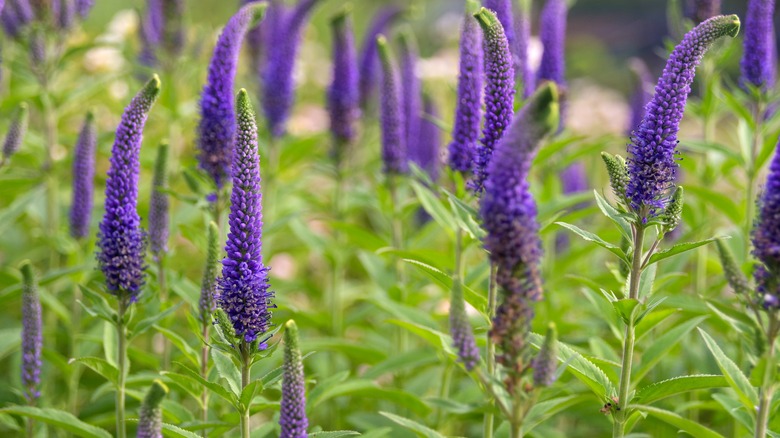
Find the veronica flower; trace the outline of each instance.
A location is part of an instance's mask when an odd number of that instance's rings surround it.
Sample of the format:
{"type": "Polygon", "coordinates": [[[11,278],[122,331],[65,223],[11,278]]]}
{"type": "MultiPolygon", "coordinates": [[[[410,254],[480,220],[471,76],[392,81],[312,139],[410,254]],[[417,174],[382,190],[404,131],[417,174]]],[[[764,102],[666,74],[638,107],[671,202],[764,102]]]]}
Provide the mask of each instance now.
{"type": "Polygon", "coordinates": [[[359,99],[359,81],[355,46],[351,20],[348,12],[344,11],[332,18],[331,25],[333,36],[333,71],[332,80],[327,93],[327,105],[330,116],[330,130],[334,140],[334,155],[337,162],[340,162],[344,147],[353,142],[356,136],[356,123],[360,116],[359,99]]]}
{"type": "Polygon", "coordinates": [[[279,423],[281,427],[280,438],[307,438],[308,420],[306,416],[305,380],[299,341],[298,328],[294,321],[290,320],[285,324],[284,341],[284,356],[281,405],[279,423]]]}
{"type": "Polygon", "coordinates": [[[765,186],[758,202],[759,208],[757,219],[752,233],[753,255],[761,264],[756,269],[754,275],[756,280],[759,303],[768,309],[780,309],[780,219],[780,167],[780,152],[776,151],[771,163],[765,186]]]}
{"type": "Polygon", "coordinates": [[[262,102],[269,129],[273,137],[278,138],[284,134],[286,129],[286,123],[293,105],[294,95],[294,89],[293,74],[302,31],[309,14],[319,0],[299,0],[296,6],[279,25],[279,29],[271,35],[271,41],[268,47],[268,55],[263,76],[263,98],[262,102]]]}
{"type": "Polygon", "coordinates": [[[773,87],[776,79],[776,59],[775,34],[773,20],[775,5],[775,0],[749,0],[745,20],[745,29],[743,55],[741,62],[741,81],[743,85],[749,85],[757,87],[769,88],[773,87]]]}
{"type": "MultiPolygon", "coordinates": [[[[566,85],[565,72],[565,49],[567,5],[565,0],[548,0],[540,13],[540,38],[544,48],[537,76],[537,81],[541,82],[546,80],[555,82],[561,89],[565,89],[566,85]]],[[[562,101],[559,131],[563,129],[566,121],[566,104],[562,101]]],[[[574,174],[567,177],[566,173],[572,173],[566,168],[563,173],[562,178],[572,178],[574,174]]]]}
{"type": "Polygon", "coordinates": [[[645,108],[652,97],[652,79],[646,64],[638,58],[634,58],[630,62],[629,66],[635,78],[634,88],[630,98],[630,111],[629,124],[627,131],[629,135],[640,126],[645,113],[645,108]]]}
{"type": "Polygon", "coordinates": [[[514,15],[512,5],[512,0],[484,0],[482,5],[486,8],[493,11],[503,28],[508,44],[511,49],[514,49],[515,45],[514,15]]]}
{"type": "Polygon", "coordinates": [[[137,438],[162,438],[162,408],[160,405],[164,397],[168,394],[169,390],[165,384],[159,380],[154,380],[145,397],[140,407],[137,434],[137,438]]]}
{"type": "Polygon", "coordinates": [[[118,127],[111,155],[105,190],[105,214],[99,228],[98,240],[98,262],[105,276],[107,289],[110,293],[122,297],[129,296],[131,302],[136,299],[144,282],[144,255],[146,243],[144,233],[140,226],[140,218],[137,212],[138,180],[140,171],[140,163],[139,159],[143,129],[149,112],[159,94],[160,86],[160,79],[155,75],[132,100],[124,112],[118,127]]]}
{"type": "Polygon", "coordinates": [[[60,29],[69,29],[73,24],[77,13],[76,8],[75,0],[53,0],[51,4],[52,12],[52,16],[54,20],[54,24],[60,29]]]}
{"type": "Polygon", "coordinates": [[[535,87],[535,80],[530,61],[528,55],[529,45],[531,38],[531,0],[523,0],[517,14],[515,14],[515,42],[513,48],[516,64],[516,74],[523,87],[523,97],[526,98],[532,94],[535,87]]]}
{"type": "Polygon", "coordinates": [[[28,404],[34,404],[40,396],[39,388],[42,363],[42,330],[41,307],[37,283],[30,262],[25,260],[20,267],[23,276],[22,299],[22,320],[21,349],[22,353],[21,374],[21,379],[28,404]]]}
{"type": "Polygon", "coordinates": [[[159,146],[155,163],[149,212],[149,238],[151,251],[156,260],[159,260],[163,253],[167,252],[167,246],[169,231],[169,203],[168,194],[164,192],[167,188],[167,166],[169,150],[169,145],[164,143],[159,146]]]}
{"type": "Polygon", "coordinates": [[[222,277],[218,283],[217,305],[225,311],[231,322],[237,335],[248,343],[253,342],[269,329],[272,306],[270,301],[274,293],[269,290],[268,277],[268,269],[262,262],[262,197],[260,185],[260,170],[255,115],[250,103],[246,90],[242,89],[238,94],[236,108],[238,117],[237,126],[236,148],[233,158],[231,205],[229,219],[230,230],[225,248],[227,255],[222,261],[222,277]]]}
{"type": "Polygon", "coordinates": [[[448,147],[448,164],[453,170],[463,173],[471,172],[475,151],[479,137],[481,115],[483,70],[482,34],[478,23],[470,14],[466,14],[461,30],[458,86],[452,140],[448,147]]]}
{"type": "Polygon", "coordinates": [[[73,194],[70,212],[70,232],[72,237],[80,239],[86,238],[89,234],[94,194],[95,152],[96,148],[97,137],[93,114],[88,112],[83,123],[75,148],[72,170],[73,180],[73,194]]]}
{"type": "Polygon", "coordinates": [[[450,304],[449,317],[450,332],[453,340],[453,345],[457,351],[459,361],[462,362],[467,371],[471,371],[479,362],[480,358],[480,353],[475,341],[473,331],[466,314],[462,288],[462,284],[459,280],[457,284],[453,284],[453,291],[450,304]]]}
{"type": "Polygon", "coordinates": [[[405,173],[408,169],[406,139],[404,134],[405,118],[402,108],[402,103],[400,77],[397,67],[384,36],[380,36],[376,39],[382,66],[382,76],[380,120],[381,124],[383,171],[387,173],[405,173]]]}
{"type": "Polygon", "coordinates": [[[86,18],[89,13],[94,5],[94,0],[75,0],[76,6],[76,10],[78,14],[81,18],[86,18]]]}
{"type": "Polygon", "coordinates": [[[12,116],[10,125],[3,144],[2,153],[3,156],[0,165],[1,166],[10,159],[12,155],[16,153],[22,144],[28,128],[28,107],[26,103],[20,103],[12,116]]]}
{"type": "Polygon", "coordinates": [[[423,115],[418,118],[420,127],[417,141],[415,142],[414,146],[409,148],[409,159],[417,165],[428,174],[432,181],[436,181],[439,173],[441,160],[440,156],[441,136],[441,131],[434,121],[439,118],[438,108],[430,97],[426,96],[423,100],[423,115]]]}
{"type": "Polygon", "coordinates": [[[392,23],[403,15],[403,10],[394,6],[389,6],[380,10],[373,19],[366,33],[359,58],[359,91],[361,107],[365,108],[374,94],[376,84],[379,80],[379,61],[377,58],[378,50],[376,42],[379,35],[386,32],[392,23]]]}
{"type": "Polygon", "coordinates": [[[201,292],[199,302],[199,314],[201,322],[205,325],[210,324],[213,320],[212,315],[216,309],[215,296],[217,289],[217,279],[218,273],[217,269],[218,259],[218,247],[219,229],[215,222],[211,221],[209,225],[208,230],[208,244],[206,261],[201,284],[201,292]]]}
{"type": "MultiPolygon", "coordinates": [[[[251,71],[257,73],[258,75],[262,72],[265,52],[267,49],[268,37],[267,28],[268,20],[264,20],[263,22],[259,23],[247,31],[246,42],[247,46],[252,62],[252,67],[251,71]]],[[[270,16],[275,6],[275,0],[270,0],[266,15],[270,16]]],[[[242,4],[246,5],[260,0],[242,0],[242,4]]]]}
{"type": "Polygon", "coordinates": [[[514,98],[514,72],[512,56],[501,24],[493,13],[483,7],[475,16],[483,30],[484,38],[483,46],[485,61],[485,73],[486,81],[484,97],[485,107],[485,118],[482,138],[476,150],[473,169],[474,177],[469,186],[478,194],[482,194],[484,181],[489,176],[489,166],[494,148],[511,122],[514,98]]]}
{"type": "Polygon", "coordinates": [[[200,167],[207,172],[220,189],[225,180],[230,174],[231,157],[234,145],[235,127],[234,101],[233,88],[241,43],[248,29],[262,17],[265,8],[264,4],[251,3],[241,8],[228,22],[221,34],[215,47],[209,68],[206,84],[201,95],[201,118],[198,129],[199,159],[200,167]]]}
{"type": "Polygon", "coordinates": [[[405,139],[406,147],[409,152],[409,156],[413,161],[412,151],[418,148],[417,142],[420,140],[420,127],[422,106],[421,89],[421,83],[416,73],[418,53],[412,32],[408,30],[401,33],[399,39],[400,57],[399,70],[400,74],[402,111],[405,116],[405,139]]]}
{"type": "Polygon", "coordinates": [[[677,140],[677,135],[687,99],[694,77],[696,68],[707,49],[719,38],[726,35],[735,36],[739,29],[739,18],[735,15],[714,17],[703,22],[687,33],[671,54],[655,88],[654,96],[648,104],[642,123],[634,132],[628,150],[629,154],[628,165],[629,180],[626,191],[631,207],[643,220],[665,206],[676,176],[677,166],[675,160],[677,140]]]}
{"type": "Polygon", "coordinates": [[[507,381],[511,392],[527,364],[524,360],[530,323],[533,316],[532,303],[542,298],[542,284],[539,267],[542,253],[535,201],[530,193],[527,178],[531,163],[542,138],[558,127],[558,95],[556,86],[548,81],[532,96],[516,116],[509,130],[498,144],[480,204],[480,216],[487,234],[484,240],[485,248],[489,251],[491,261],[497,269],[496,281],[501,289],[500,299],[490,334],[498,349],[497,361],[506,367],[508,375],[507,381]]]}
{"type": "Polygon", "coordinates": [[[557,337],[555,323],[550,323],[543,343],[537,355],[534,359],[532,364],[533,370],[533,381],[535,387],[546,387],[552,385],[555,381],[557,365],[557,337]]]}

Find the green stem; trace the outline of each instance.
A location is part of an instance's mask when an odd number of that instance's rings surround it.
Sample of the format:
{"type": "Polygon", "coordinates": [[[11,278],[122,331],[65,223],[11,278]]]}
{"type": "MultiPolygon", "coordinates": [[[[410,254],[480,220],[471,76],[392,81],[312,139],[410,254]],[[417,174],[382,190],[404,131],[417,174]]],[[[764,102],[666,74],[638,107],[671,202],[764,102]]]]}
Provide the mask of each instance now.
{"type": "MultiPolygon", "coordinates": [[[[628,398],[630,387],[632,360],[634,351],[635,337],[635,330],[633,317],[630,317],[625,330],[622,358],[619,391],[616,409],[620,409],[614,413],[613,438],[623,438],[625,431],[625,423],[627,419],[627,414],[628,398]]],[[[638,299],[641,272],[642,270],[642,256],[645,233],[645,228],[640,225],[635,228],[634,235],[632,265],[630,274],[629,299],[638,299]]]]}
{"type": "MultiPolygon", "coordinates": [[[[490,266],[490,271],[487,310],[488,317],[491,323],[495,315],[497,296],[497,287],[496,282],[497,268],[491,261],[490,266]]],[[[487,369],[488,375],[492,378],[495,374],[496,370],[495,351],[495,345],[488,330],[487,339],[487,369]]],[[[486,438],[492,438],[494,427],[494,416],[491,409],[484,415],[483,430],[483,436],[486,438]]],[[[490,402],[491,407],[495,399],[490,402]]]]}
{"type": "MultiPolygon", "coordinates": [[[[341,250],[342,246],[341,237],[341,233],[336,229],[334,229],[334,240],[336,244],[333,256],[334,264],[333,269],[330,302],[330,306],[332,319],[332,327],[333,335],[337,337],[341,335],[343,322],[341,295],[341,286],[344,268],[341,258],[341,250]]],[[[333,206],[333,219],[338,222],[342,221],[341,201],[343,186],[343,174],[339,163],[336,163],[336,169],[334,193],[333,206]]]]}
{"type": "Polygon", "coordinates": [[[26,428],[26,437],[29,438],[33,438],[34,436],[34,421],[31,417],[27,419],[26,428]]]}
{"type": "MultiPolygon", "coordinates": [[[[442,375],[442,381],[439,394],[439,398],[446,401],[449,397],[449,392],[451,379],[453,371],[453,367],[452,363],[448,361],[447,365],[446,365],[442,375]]],[[[435,423],[437,427],[437,430],[441,430],[442,425],[442,421],[444,412],[441,408],[436,408],[435,423]]]]}
{"type": "MultiPolygon", "coordinates": [[[[157,263],[157,275],[159,294],[159,299],[161,307],[159,311],[163,310],[163,304],[167,302],[168,299],[166,279],[164,254],[161,253],[154,256],[157,263]]],[[[163,369],[170,369],[170,357],[171,353],[170,344],[165,336],[160,333],[156,333],[155,336],[157,336],[161,339],[163,350],[162,354],[163,358],[163,369]]]]}
{"type": "Polygon", "coordinates": [[[523,405],[517,396],[514,398],[513,405],[513,414],[512,418],[508,419],[510,422],[510,438],[522,438],[523,434],[522,428],[523,424],[524,414],[523,409],[523,405]]]}
{"type": "MultiPolygon", "coordinates": [[[[399,197],[398,176],[394,175],[389,175],[387,180],[389,192],[391,196],[392,212],[392,219],[391,223],[392,231],[392,243],[395,251],[403,251],[403,231],[399,197]]],[[[404,265],[400,258],[396,261],[397,285],[399,289],[399,303],[406,303],[407,299],[406,282],[404,265]]],[[[408,343],[408,333],[403,328],[399,328],[398,349],[399,353],[406,352],[408,343]]]]}
{"type": "Polygon", "coordinates": [[[118,303],[117,321],[116,325],[117,331],[117,364],[119,372],[118,376],[116,398],[116,418],[117,438],[126,438],[125,421],[125,383],[128,370],[127,357],[127,345],[125,319],[125,315],[129,302],[128,297],[124,296],[120,296],[118,303]]]}
{"type": "Polygon", "coordinates": [[[774,374],[775,362],[775,348],[778,325],[776,319],[772,316],[770,322],[768,337],[769,348],[767,352],[767,359],[763,376],[761,391],[761,396],[757,416],[755,434],[756,438],[763,438],[767,436],[768,428],[768,424],[775,384],[772,378],[774,374]]]}
{"type": "MultiPolygon", "coordinates": [[[[209,347],[208,340],[209,342],[209,328],[208,324],[204,324],[202,328],[202,334],[204,342],[201,351],[201,376],[204,380],[208,380],[208,369],[209,347]]],[[[201,401],[202,407],[201,418],[203,423],[208,423],[208,401],[209,395],[208,390],[204,387],[201,394],[201,401]]],[[[202,433],[203,438],[207,438],[207,432],[205,428],[202,433]]]]}
{"type": "MultiPolygon", "coordinates": [[[[250,345],[244,341],[241,341],[240,347],[242,359],[242,367],[241,371],[242,381],[242,392],[250,382],[250,370],[251,364],[250,345]]],[[[242,406],[241,419],[241,438],[250,438],[250,405],[242,406]]]]}
{"type": "MultiPolygon", "coordinates": [[[[78,333],[81,326],[81,306],[79,302],[81,299],[81,291],[78,286],[74,286],[73,297],[71,308],[71,326],[75,332],[68,337],[69,343],[68,349],[69,357],[73,358],[80,357],[78,345],[76,341],[76,333],[78,333]]],[[[73,367],[69,382],[69,402],[70,412],[74,415],[78,415],[78,391],[80,376],[82,367],[73,367]]]]}

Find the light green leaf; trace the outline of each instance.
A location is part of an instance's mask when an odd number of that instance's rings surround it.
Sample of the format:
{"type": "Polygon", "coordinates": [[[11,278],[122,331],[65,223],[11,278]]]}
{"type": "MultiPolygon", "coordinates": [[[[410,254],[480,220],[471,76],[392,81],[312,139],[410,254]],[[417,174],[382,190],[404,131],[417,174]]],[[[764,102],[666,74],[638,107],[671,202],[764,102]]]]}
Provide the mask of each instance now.
{"type": "Polygon", "coordinates": [[[411,186],[425,211],[442,227],[447,230],[454,232],[458,229],[457,221],[450,211],[447,209],[431,190],[423,186],[418,181],[411,181],[411,186]]]}
{"type": "Polygon", "coordinates": [[[219,374],[223,378],[227,381],[232,391],[237,397],[241,395],[241,375],[238,369],[230,357],[215,349],[211,349],[211,354],[219,374]]]}
{"type": "Polygon", "coordinates": [[[728,384],[725,378],[719,375],[691,375],[677,377],[657,382],[639,389],[635,395],[634,400],[643,404],[650,404],[667,397],[696,390],[726,387],[728,384]]]}
{"type": "Polygon", "coordinates": [[[308,434],[308,437],[325,438],[338,438],[348,436],[357,436],[361,435],[359,432],[347,430],[342,430],[338,431],[324,431],[316,432],[308,434]]]}
{"type": "Polygon", "coordinates": [[[559,221],[554,223],[573,232],[588,241],[593,242],[602,247],[610,251],[627,264],[630,262],[620,247],[605,241],[600,237],[593,233],[584,230],[574,225],[559,221]]]}
{"type": "Polygon", "coordinates": [[[119,370],[113,365],[101,358],[95,357],[84,357],[80,358],[73,358],[69,360],[71,364],[75,362],[80,363],[86,366],[102,376],[114,384],[118,383],[119,370]]]}
{"type": "Polygon", "coordinates": [[[666,357],[666,353],[670,350],[688,334],[692,330],[709,317],[705,316],[701,316],[684,322],[668,330],[661,336],[656,339],[642,354],[642,360],[640,368],[633,372],[632,381],[638,382],[661,360],[666,357]]]}
{"type": "Polygon", "coordinates": [[[390,413],[381,411],[379,413],[394,422],[409,430],[414,432],[423,437],[428,438],[445,438],[445,436],[413,420],[390,413]]]}
{"type": "Polygon", "coordinates": [[[650,258],[647,265],[653,264],[665,259],[681,253],[689,251],[717,240],[731,238],[727,236],[720,236],[694,242],[688,242],[675,245],[668,249],[654,253],[650,258]]]}
{"type": "Polygon", "coordinates": [[[598,191],[594,190],[593,192],[597,202],[597,204],[602,213],[614,222],[618,227],[621,233],[629,242],[633,240],[631,226],[622,214],[609,203],[598,191]]]}
{"type": "Polygon", "coordinates": [[[722,435],[696,422],[684,418],[673,412],[649,406],[641,405],[629,405],[634,408],[680,429],[697,438],[724,438],[722,435]]]}
{"type": "Polygon", "coordinates": [[[560,397],[535,403],[531,409],[527,413],[523,422],[523,430],[526,434],[543,422],[560,412],[580,403],[592,400],[592,396],[585,394],[573,395],[560,397]]]}
{"type": "Polygon", "coordinates": [[[255,380],[251,382],[241,391],[240,400],[241,405],[246,409],[248,409],[250,405],[256,394],[262,392],[263,388],[263,384],[261,380],[255,380]]]}
{"type": "Polygon", "coordinates": [[[69,413],[60,410],[49,408],[40,408],[24,406],[15,406],[1,409],[0,413],[3,413],[27,417],[47,424],[53,426],[62,431],[69,432],[77,436],[88,438],[111,438],[111,434],[105,430],[86,423],[69,413]]]}
{"type": "Polygon", "coordinates": [[[129,328],[129,338],[132,339],[145,332],[169,315],[175,312],[180,307],[181,301],[175,305],[161,312],[152,315],[140,321],[136,324],[129,328]]]}
{"type": "Polygon", "coordinates": [[[740,400],[748,411],[752,411],[758,403],[758,399],[757,392],[748,379],[735,363],[726,356],[714,340],[705,332],[701,328],[697,328],[703,338],[708,348],[715,358],[717,363],[728,383],[736,392],[740,400]]]}

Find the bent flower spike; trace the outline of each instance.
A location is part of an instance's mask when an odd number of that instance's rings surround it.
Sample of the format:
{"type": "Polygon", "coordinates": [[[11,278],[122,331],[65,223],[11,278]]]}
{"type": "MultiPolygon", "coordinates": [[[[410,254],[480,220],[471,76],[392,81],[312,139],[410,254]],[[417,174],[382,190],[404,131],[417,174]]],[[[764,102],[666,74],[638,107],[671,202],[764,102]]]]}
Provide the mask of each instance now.
{"type": "Polygon", "coordinates": [[[542,253],[536,204],[530,192],[527,178],[531,163],[541,140],[558,127],[559,109],[557,86],[548,81],[532,96],[516,116],[509,130],[498,144],[480,205],[480,215],[487,234],[484,240],[485,247],[490,253],[490,259],[497,269],[496,281],[501,289],[500,300],[490,334],[498,349],[497,361],[506,367],[508,375],[507,381],[511,391],[528,363],[524,360],[527,353],[527,337],[533,315],[532,302],[542,299],[542,284],[539,267],[542,253]]]}
{"type": "Polygon", "coordinates": [[[285,324],[284,341],[284,355],[281,408],[279,423],[281,427],[280,438],[307,438],[308,420],[306,414],[305,381],[301,352],[299,346],[298,328],[294,321],[290,320],[285,324]]]}
{"type": "Polygon", "coordinates": [[[483,30],[484,38],[485,77],[486,81],[484,97],[485,109],[485,118],[482,138],[476,150],[473,167],[474,176],[469,185],[477,195],[482,194],[484,182],[489,174],[489,166],[494,149],[512,120],[514,97],[514,84],[515,76],[513,64],[513,57],[500,22],[492,12],[483,7],[475,16],[483,30]]]}
{"type": "Polygon", "coordinates": [[[201,115],[198,130],[199,160],[201,168],[208,173],[219,189],[230,174],[231,159],[235,138],[234,82],[241,45],[247,30],[262,18],[266,4],[250,3],[239,10],[228,22],[221,34],[215,47],[208,72],[207,81],[202,92],[200,101],[201,115]]]}
{"type": "Polygon", "coordinates": [[[135,301],[144,283],[144,255],[146,243],[144,233],[140,226],[140,218],[137,212],[138,182],[140,167],[139,159],[143,129],[149,112],[160,92],[160,79],[155,75],[133,99],[125,111],[116,132],[115,141],[112,150],[105,191],[105,211],[98,236],[98,262],[106,278],[106,285],[109,292],[122,298],[129,295],[130,301],[135,301]]]}
{"type": "Polygon", "coordinates": [[[20,268],[23,277],[22,294],[22,336],[21,349],[22,353],[21,378],[25,396],[29,404],[33,405],[40,396],[39,388],[42,363],[42,331],[41,308],[37,285],[30,261],[24,261],[20,268]]]}
{"type": "Polygon", "coordinates": [[[93,205],[94,191],[95,154],[97,137],[93,114],[88,112],[84,121],[76,144],[72,170],[73,182],[73,195],[70,213],[70,226],[71,236],[78,239],[86,238],[89,234],[89,230],[93,205]]]}
{"type": "Polygon", "coordinates": [[[260,183],[260,171],[255,114],[251,106],[246,90],[242,89],[238,94],[236,106],[238,120],[237,127],[236,148],[233,157],[233,184],[229,222],[230,230],[225,248],[227,255],[223,260],[222,278],[218,282],[217,304],[228,316],[238,337],[249,343],[254,342],[269,329],[272,305],[269,303],[274,294],[269,290],[268,269],[262,262],[262,197],[260,183]]]}
{"type": "Polygon", "coordinates": [[[467,173],[471,171],[475,151],[479,137],[481,115],[483,70],[482,33],[478,23],[470,14],[466,14],[461,30],[459,72],[457,98],[452,136],[452,140],[448,147],[448,163],[453,170],[463,173],[467,173]]]}
{"type": "Polygon", "coordinates": [[[643,221],[665,207],[676,177],[677,167],[675,160],[678,133],[685,106],[694,78],[696,67],[707,50],[718,38],[728,35],[734,37],[738,32],[741,23],[736,15],[714,17],[703,22],[687,33],[671,54],[655,88],[654,96],[648,104],[641,125],[635,130],[628,148],[629,155],[628,164],[629,181],[626,190],[630,205],[643,221]]]}
{"type": "Polygon", "coordinates": [[[780,309],[780,219],[780,168],[780,149],[775,154],[770,166],[765,187],[759,199],[759,213],[752,233],[753,255],[762,263],[755,268],[754,277],[756,281],[758,296],[758,303],[767,309],[780,309]]]}

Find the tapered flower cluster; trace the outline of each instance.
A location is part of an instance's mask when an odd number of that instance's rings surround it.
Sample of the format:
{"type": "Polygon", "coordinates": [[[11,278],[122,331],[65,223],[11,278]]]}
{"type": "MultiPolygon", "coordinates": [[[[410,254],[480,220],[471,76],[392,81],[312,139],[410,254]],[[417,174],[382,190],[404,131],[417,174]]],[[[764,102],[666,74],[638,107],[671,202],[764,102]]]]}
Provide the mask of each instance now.
{"type": "Polygon", "coordinates": [[[235,141],[234,82],[241,44],[248,29],[263,16],[265,4],[250,3],[239,10],[228,22],[217,42],[208,71],[207,82],[202,92],[200,100],[201,118],[198,129],[199,159],[200,167],[209,174],[220,189],[230,174],[231,159],[235,141]]]}
{"type": "Polygon", "coordinates": [[[28,107],[26,103],[21,103],[16,110],[13,116],[4,141],[2,151],[2,161],[0,161],[0,165],[9,160],[12,155],[18,151],[22,144],[28,128],[28,107]]]}
{"type": "Polygon", "coordinates": [[[30,262],[24,261],[20,268],[23,276],[22,293],[22,336],[21,348],[22,352],[21,379],[25,396],[29,404],[33,404],[40,396],[39,388],[42,363],[42,330],[41,307],[37,284],[30,262]]]}
{"type": "Polygon", "coordinates": [[[743,56],[741,60],[741,80],[744,85],[767,88],[773,87],[776,80],[777,62],[774,25],[773,19],[775,8],[775,0],[749,0],[745,20],[745,31],[743,47],[743,56]]]}
{"type": "Polygon", "coordinates": [[[756,281],[759,303],[767,309],[780,309],[780,152],[776,152],[771,162],[765,186],[759,200],[759,213],[752,233],[753,255],[761,264],[757,266],[754,275],[756,281]]]}
{"type": "Polygon", "coordinates": [[[539,270],[541,251],[536,205],[530,192],[527,178],[531,163],[542,138],[558,127],[558,92],[554,83],[547,82],[530,99],[515,118],[509,130],[499,143],[490,166],[490,174],[485,183],[485,191],[480,204],[480,215],[487,235],[484,239],[485,248],[490,252],[490,259],[497,269],[496,281],[501,288],[501,298],[490,334],[498,349],[497,361],[506,367],[508,375],[507,383],[512,387],[529,363],[523,363],[527,345],[527,336],[533,314],[531,303],[542,299],[542,283],[539,270]]]}
{"type": "Polygon", "coordinates": [[[167,165],[169,152],[169,148],[168,144],[161,144],[158,149],[155,163],[149,212],[149,239],[151,252],[158,261],[167,250],[167,245],[169,233],[169,195],[165,192],[167,189],[167,165]]]}
{"type": "Polygon", "coordinates": [[[402,99],[400,77],[395,61],[385,38],[380,35],[377,39],[377,43],[382,66],[382,85],[380,94],[381,102],[380,114],[383,169],[385,173],[391,174],[404,173],[408,170],[406,138],[404,129],[406,117],[402,108],[402,99]]]}
{"type": "Polygon", "coordinates": [[[294,91],[293,72],[303,29],[309,15],[319,0],[300,0],[289,14],[285,14],[280,23],[276,24],[275,32],[269,35],[270,39],[263,77],[263,108],[272,136],[278,138],[284,135],[288,118],[293,105],[294,91]]]}
{"type": "Polygon", "coordinates": [[[165,384],[159,380],[154,380],[145,397],[140,408],[137,434],[137,438],[162,438],[162,410],[161,403],[164,397],[168,394],[169,390],[165,384]]]}
{"type": "Polygon", "coordinates": [[[421,117],[422,107],[421,84],[419,79],[416,75],[418,52],[414,38],[410,31],[406,30],[401,33],[399,38],[400,56],[400,76],[402,95],[401,94],[402,111],[405,116],[405,141],[408,152],[409,158],[413,160],[413,151],[418,148],[418,142],[420,139],[421,117]]]}
{"type": "Polygon", "coordinates": [[[400,18],[403,14],[404,10],[394,6],[389,6],[380,10],[373,19],[365,35],[359,57],[359,88],[360,104],[362,108],[366,108],[369,102],[375,94],[375,89],[377,84],[380,80],[377,39],[381,34],[386,33],[393,22],[400,18]]]}
{"type": "Polygon", "coordinates": [[[476,147],[479,139],[480,123],[482,110],[483,64],[482,41],[482,32],[477,22],[470,14],[466,14],[461,30],[459,72],[457,98],[452,136],[452,140],[448,147],[448,164],[453,170],[464,173],[471,172],[476,147]]]}
{"type": "Polygon", "coordinates": [[[108,291],[122,298],[129,296],[131,302],[135,300],[144,282],[144,269],[145,235],[140,226],[140,218],[137,212],[138,182],[140,167],[139,159],[143,129],[149,112],[157,98],[160,88],[159,78],[155,75],[133,99],[124,112],[117,130],[114,144],[112,150],[105,191],[105,214],[100,225],[99,240],[98,262],[105,276],[108,291]]]}
{"type": "Polygon", "coordinates": [[[93,116],[91,112],[86,115],[76,144],[72,167],[73,187],[72,202],[70,212],[70,233],[72,237],[79,239],[86,238],[90,233],[90,225],[94,194],[95,151],[97,142],[97,134],[93,116]]]}
{"type": "Polygon", "coordinates": [[[213,320],[212,316],[216,309],[215,296],[217,291],[218,261],[218,250],[219,229],[216,223],[210,222],[208,229],[208,240],[207,255],[201,285],[201,292],[199,300],[199,315],[202,324],[207,325],[211,324],[213,320]]]}
{"type": "Polygon", "coordinates": [[[236,108],[238,118],[237,127],[236,148],[233,157],[233,183],[229,221],[230,230],[225,248],[227,255],[223,260],[222,278],[218,282],[217,304],[228,316],[237,335],[249,344],[267,331],[270,325],[272,293],[269,289],[268,276],[268,269],[262,262],[262,197],[260,183],[260,170],[255,115],[250,103],[246,90],[242,89],[238,94],[236,108]]]}
{"type": "Polygon", "coordinates": [[[476,194],[481,194],[483,190],[483,185],[489,174],[489,167],[495,146],[502,137],[512,120],[514,97],[514,84],[515,76],[513,64],[513,58],[502,26],[494,14],[483,7],[475,16],[483,30],[484,37],[483,41],[485,62],[485,75],[486,81],[484,97],[485,109],[485,117],[483,129],[483,135],[476,150],[473,169],[474,176],[469,185],[476,194]]]}
{"type": "Polygon", "coordinates": [[[301,351],[300,352],[298,329],[294,321],[290,320],[285,324],[284,341],[284,353],[282,394],[279,423],[281,427],[280,438],[303,438],[307,437],[308,420],[306,414],[305,382],[301,351]]]}
{"type": "Polygon", "coordinates": [[[332,81],[327,92],[327,104],[330,117],[330,129],[334,142],[333,156],[339,163],[344,153],[343,148],[354,141],[356,136],[356,124],[360,116],[359,99],[359,81],[357,65],[357,57],[351,20],[348,12],[344,11],[334,17],[331,22],[331,26],[333,37],[333,72],[332,81]]]}
{"type": "Polygon", "coordinates": [[[687,33],[671,54],[655,88],[654,96],[647,106],[642,123],[634,132],[628,150],[629,154],[628,163],[629,180],[626,191],[632,208],[644,220],[665,206],[676,177],[677,166],[675,159],[679,126],[694,77],[696,68],[704,54],[716,39],[727,35],[736,36],[740,23],[736,15],[713,17],[703,22],[687,33]]]}

